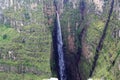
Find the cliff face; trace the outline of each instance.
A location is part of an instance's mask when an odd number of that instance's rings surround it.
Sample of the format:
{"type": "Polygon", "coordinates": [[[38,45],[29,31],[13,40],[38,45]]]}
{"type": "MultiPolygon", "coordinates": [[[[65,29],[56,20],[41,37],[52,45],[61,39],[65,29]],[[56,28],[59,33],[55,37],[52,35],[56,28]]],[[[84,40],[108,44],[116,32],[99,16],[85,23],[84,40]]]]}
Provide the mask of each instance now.
{"type": "MultiPolygon", "coordinates": [[[[95,51],[96,50],[99,43],[101,37],[104,32],[103,31],[105,27],[111,6],[111,1],[97,0],[89,0],[89,2],[81,0],[75,0],[73,1],[69,0],[65,0],[60,2],[59,1],[58,5],[62,3],[61,7],[59,7],[60,13],[59,11],[60,15],[62,29],[64,45],[65,56],[66,68],[67,68],[68,80],[87,80],[88,77],[89,79],[90,71],[91,69],[92,71],[92,66],[94,61],[95,51]]],[[[106,34],[105,39],[101,48],[100,53],[99,51],[100,56],[95,67],[95,71],[93,71],[93,75],[92,78],[103,79],[115,79],[115,80],[120,76],[118,71],[116,70],[119,70],[119,58],[118,56],[116,61],[116,57],[118,53],[119,55],[119,48],[117,48],[119,46],[120,46],[118,41],[116,42],[113,40],[118,40],[119,36],[118,37],[119,31],[119,14],[118,12],[120,7],[119,7],[116,12],[116,7],[118,7],[118,1],[116,0],[113,9],[113,13],[110,20],[106,34]],[[112,52],[111,51],[112,49],[116,49],[112,52]],[[117,38],[113,37],[114,34],[116,37],[117,38]],[[113,66],[113,62],[115,62],[114,66],[113,66]],[[116,73],[112,73],[112,71],[114,72],[116,73]],[[114,45],[116,45],[116,47],[115,47],[114,45]],[[111,67],[112,65],[112,68],[109,67],[111,67]],[[111,44],[111,48],[110,46],[111,44]]],[[[57,69],[53,67],[53,72],[57,69]]]]}
{"type": "MultiPolygon", "coordinates": [[[[58,68],[56,60],[57,60],[57,56],[54,54],[54,50],[52,44],[51,45],[52,39],[51,34],[54,30],[53,31],[54,25],[55,13],[54,0],[0,0],[0,79],[5,80],[9,79],[10,80],[19,80],[23,79],[28,80],[32,79],[33,80],[40,80],[44,78],[50,77],[51,75],[56,77],[58,74],[58,68]],[[51,56],[51,63],[49,63],[50,58],[51,56]],[[50,69],[50,65],[51,64],[51,72],[50,69]]],[[[107,21],[108,15],[110,9],[110,5],[112,0],[58,0],[58,7],[60,16],[60,20],[62,29],[62,33],[64,46],[63,46],[65,58],[66,71],[68,80],[86,80],[89,78],[90,70],[92,70],[92,65],[94,61],[95,51],[96,49],[104,29],[105,25],[107,21]]],[[[93,72],[92,78],[99,79],[109,80],[110,79],[115,80],[119,79],[120,75],[120,55],[119,57],[120,44],[119,40],[120,36],[120,25],[119,21],[120,15],[120,11],[119,0],[115,0],[114,8],[110,20],[106,34],[103,44],[99,53],[100,55],[98,59],[97,63],[93,72]]]]}

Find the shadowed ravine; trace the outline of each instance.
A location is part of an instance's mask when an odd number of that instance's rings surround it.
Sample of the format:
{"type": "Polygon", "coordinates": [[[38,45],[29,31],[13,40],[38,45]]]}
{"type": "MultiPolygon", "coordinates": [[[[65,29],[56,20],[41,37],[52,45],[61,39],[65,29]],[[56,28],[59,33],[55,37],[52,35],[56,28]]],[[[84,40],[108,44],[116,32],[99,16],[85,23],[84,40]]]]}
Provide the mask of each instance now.
{"type": "MultiPolygon", "coordinates": [[[[79,69],[79,65],[80,57],[82,52],[82,48],[81,46],[77,47],[77,49],[76,53],[73,54],[65,49],[63,51],[63,45],[62,36],[60,23],[59,16],[59,9],[57,5],[58,3],[55,1],[54,0],[54,4],[56,12],[54,23],[53,34],[52,33],[53,38],[52,36],[53,42],[53,53],[55,64],[53,67],[54,67],[54,71],[52,72],[56,71],[57,76],[59,79],[60,80],[82,80],[81,75],[79,69]],[[65,54],[69,53],[69,56],[65,54]]],[[[84,22],[85,14],[84,16],[85,12],[85,2],[83,1],[81,1],[79,5],[79,8],[81,16],[80,18],[81,20],[80,19],[80,24],[84,22]]],[[[84,35],[84,33],[86,28],[87,27],[78,25],[79,28],[82,28],[81,32],[76,35],[78,39],[78,41],[81,43],[78,45],[82,45],[82,38],[84,35]]]]}

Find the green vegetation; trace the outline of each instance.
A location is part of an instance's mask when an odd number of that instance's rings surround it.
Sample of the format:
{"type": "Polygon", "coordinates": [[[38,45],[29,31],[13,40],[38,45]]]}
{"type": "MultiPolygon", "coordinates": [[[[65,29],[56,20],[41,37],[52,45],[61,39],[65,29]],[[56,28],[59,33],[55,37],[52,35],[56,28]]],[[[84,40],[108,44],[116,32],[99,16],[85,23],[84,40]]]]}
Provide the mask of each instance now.
{"type": "MultiPolygon", "coordinates": [[[[64,11],[61,16],[61,21],[62,31],[64,39],[65,49],[68,48],[68,35],[73,35],[73,33],[76,40],[77,33],[80,33],[83,27],[87,25],[87,30],[84,37],[84,42],[87,46],[86,47],[86,51],[88,47],[88,53],[84,55],[84,52],[79,63],[80,72],[82,76],[82,77],[87,78],[89,77],[89,73],[92,65],[93,58],[95,54],[95,51],[101,36],[108,16],[109,7],[107,6],[102,14],[98,14],[94,13],[93,8],[94,7],[90,7],[89,9],[90,12],[85,15],[85,19],[84,22],[81,23],[81,16],[79,10],[80,9],[75,9],[71,8],[71,4],[70,3],[66,3],[64,7],[64,11]],[[71,31],[69,32],[68,33],[69,27],[71,31]],[[80,26],[76,26],[76,24],[79,25],[80,23],[80,26]],[[80,27],[79,29],[77,28],[80,27]],[[85,58],[88,57],[87,59],[85,58]]],[[[96,68],[92,77],[93,78],[96,80],[97,79],[113,80],[117,80],[120,76],[119,65],[120,55],[119,57],[118,52],[120,49],[120,44],[119,40],[120,38],[118,36],[118,31],[116,35],[118,37],[112,37],[114,36],[113,33],[116,29],[117,32],[120,28],[120,25],[118,20],[116,18],[116,14],[113,12],[108,28],[104,43],[100,52],[100,56],[98,60],[96,68]],[[115,61],[114,65],[111,63],[113,63],[114,59],[115,61]],[[110,71],[107,70],[111,67],[110,71]],[[111,66],[112,65],[112,68],[111,66]]],[[[79,41],[75,41],[77,47],[82,45],[79,45],[79,41]]],[[[67,56],[70,56],[69,51],[65,51],[68,52],[67,56]]],[[[90,6],[90,4],[88,5],[90,6]]]]}
{"type": "MultiPolygon", "coordinates": [[[[120,50],[120,44],[118,40],[119,40],[118,35],[117,36],[116,34],[117,38],[113,37],[113,33],[115,28],[118,29],[119,29],[119,24],[115,25],[117,22],[118,24],[118,20],[115,20],[115,16],[113,20],[112,18],[109,24],[109,27],[108,28],[106,37],[104,43],[102,47],[102,50],[100,51],[100,55],[98,60],[96,68],[94,73],[93,76],[94,79],[98,79],[113,80],[117,80],[119,77],[120,72],[119,71],[119,66],[118,68],[120,56],[118,56],[117,55],[118,55],[118,51],[120,50]],[[117,56],[117,58],[117,59],[114,64],[115,65],[111,67],[110,71],[108,71],[108,70],[112,64],[114,60],[116,57],[117,56]]],[[[90,54],[93,55],[94,55],[96,46],[97,46],[99,40],[103,30],[105,24],[106,23],[102,21],[99,17],[95,16],[97,18],[92,19],[92,21],[88,29],[87,34],[87,43],[90,44],[91,48],[91,50],[90,54]]],[[[93,14],[91,18],[90,16],[90,21],[93,16],[94,18],[94,16],[93,14]]],[[[91,61],[93,61],[92,59],[94,58],[91,58],[91,61]]],[[[114,16],[114,15],[115,14],[111,15],[114,16]]],[[[103,18],[105,17],[100,17],[103,18]]],[[[93,57],[92,55],[91,57],[93,57]]]]}
{"type": "Polygon", "coordinates": [[[0,75],[0,79],[3,80],[41,80],[49,76],[42,75],[38,76],[39,75],[29,74],[20,74],[8,72],[9,73],[1,72],[0,75]]]}
{"type": "MultiPolygon", "coordinates": [[[[48,25],[43,24],[46,23],[44,16],[43,9],[43,4],[41,3],[39,4],[38,4],[35,10],[28,9],[25,7],[26,5],[21,6],[19,10],[18,8],[15,12],[13,7],[10,7],[9,10],[7,9],[4,10],[4,15],[8,18],[14,23],[17,25],[12,25],[7,23],[3,24],[0,25],[0,67],[5,66],[5,68],[10,67],[14,67],[14,69],[10,69],[6,71],[2,72],[0,72],[0,80],[41,80],[44,78],[49,78],[51,74],[50,69],[50,64],[49,64],[51,44],[51,34],[48,28],[48,25]],[[23,22],[26,23],[21,26],[19,23],[19,21],[25,21],[23,22]],[[25,67],[27,72],[21,70],[24,69],[25,69],[25,67]],[[17,23],[14,22],[16,21],[17,23]],[[16,70],[17,68],[17,72],[16,70]]],[[[29,4],[33,3],[31,2],[32,3],[27,3],[29,4]]]]}
{"type": "Polygon", "coordinates": [[[10,28],[5,25],[2,25],[1,23],[0,28],[0,45],[1,43],[0,47],[2,44],[8,44],[13,41],[11,40],[17,36],[19,36],[19,32],[18,34],[17,31],[12,28],[10,28]]]}
{"type": "MultiPolygon", "coordinates": [[[[33,67],[40,71],[44,72],[42,73],[46,73],[48,74],[40,75],[41,77],[36,78],[33,80],[39,80],[43,77],[42,76],[46,75],[46,78],[50,76],[50,72],[49,59],[50,49],[50,45],[48,44],[51,44],[50,41],[50,36],[45,33],[42,32],[40,37],[40,32],[38,33],[36,32],[31,34],[25,35],[23,33],[19,33],[15,30],[12,28],[8,28],[4,25],[1,25],[0,28],[0,48],[2,52],[1,52],[2,54],[1,55],[0,64],[6,64],[12,66],[16,66],[16,67],[20,64],[21,64],[28,67],[33,67]],[[16,56],[16,59],[15,60],[7,56],[9,56],[8,52],[10,51],[13,51],[14,56],[16,56]],[[26,43],[21,43],[21,41],[19,37],[23,37],[25,37],[28,39],[24,42],[26,43]],[[46,35],[44,34],[48,35],[44,37],[41,35],[46,35]],[[6,56],[5,58],[3,57],[6,56]],[[22,36],[22,34],[24,35],[22,36]],[[47,39],[48,37],[49,39],[47,39]]],[[[26,77],[26,75],[28,76],[28,74],[27,74],[25,74],[25,80],[26,80],[33,79],[32,78],[32,76],[30,76],[29,75],[28,79],[26,77]]],[[[6,78],[6,80],[9,79],[10,78],[8,75],[8,78],[6,78]]],[[[11,75],[13,74],[9,73],[7,74],[10,75],[11,75]]],[[[27,30],[30,29],[29,26],[27,30]]],[[[21,78],[17,78],[20,80],[21,80],[21,78]]],[[[10,80],[13,80],[14,78],[14,75],[13,77],[13,79],[10,80]]],[[[38,27],[37,30],[39,29],[38,27]]],[[[34,26],[33,28],[35,28],[34,26]]],[[[2,78],[0,79],[2,80],[2,78]]]]}
{"type": "MultiPolygon", "coordinates": [[[[52,38],[51,37],[51,33],[53,30],[53,24],[48,25],[49,21],[47,22],[48,19],[52,19],[50,23],[54,22],[54,11],[53,0],[42,0],[38,3],[34,0],[23,0],[24,2],[23,4],[19,4],[18,9],[16,9],[15,5],[3,10],[6,21],[6,23],[4,24],[0,24],[0,80],[41,80],[44,78],[49,78],[51,75],[50,67],[50,63],[51,43],[52,38]],[[6,71],[3,70],[2,67],[6,67],[6,71]],[[49,8],[52,7],[52,10],[49,8]],[[34,5],[31,4],[33,3],[34,5]]],[[[68,68],[72,69],[70,74],[73,75],[75,74],[74,67],[75,69],[77,65],[78,70],[82,76],[84,80],[86,80],[89,76],[89,74],[92,64],[95,53],[95,51],[101,36],[108,16],[109,6],[107,2],[102,14],[101,12],[100,14],[95,11],[95,5],[87,3],[83,23],[81,20],[81,15],[79,7],[78,6],[75,10],[72,6],[73,6],[72,2],[70,3],[65,3],[63,9],[63,13],[61,13],[60,18],[62,30],[64,44],[64,48],[66,53],[65,55],[67,59],[68,63],[67,62],[68,68]],[[82,48],[83,52],[81,54],[80,60],[77,64],[77,60],[74,64],[74,62],[76,59],[76,55],[78,47],[82,48]],[[79,35],[84,26],[86,29],[81,42],[78,38],[80,38],[79,35]],[[73,48],[73,50],[69,51],[69,47],[73,48]]],[[[110,22],[108,26],[107,34],[105,38],[104,43],[100,52],[100,55],[93,75],[92,78],[96,80],[96,79],[113,80],[118,80],[120,77],[120,66],[119,68],[120,62],[120,34],[119,36],[120,32],[119,33],[120,27],[120,22],[117,18],[115,12],[113,12],[110,22]],[[116,32],[118,33],[113,33],[116,32]]],[[[53,70],[53,76],[55,76],[56,78],[56,74],[53,70]]],[[[53,64],[51,61],[51,65],[55,64],[53,60],[53,64]]],[[[75,5],[77,6],[80,4],[78,3],[75,5]]],[[[61,6],[62,2],[60,5],[61,6]]]]}

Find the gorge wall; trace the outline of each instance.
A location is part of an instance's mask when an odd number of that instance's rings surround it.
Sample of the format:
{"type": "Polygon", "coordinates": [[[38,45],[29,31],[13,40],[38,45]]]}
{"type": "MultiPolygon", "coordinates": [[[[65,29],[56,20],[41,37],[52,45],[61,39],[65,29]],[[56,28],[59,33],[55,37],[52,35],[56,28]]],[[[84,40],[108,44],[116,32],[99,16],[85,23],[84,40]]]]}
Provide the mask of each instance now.
{"type": "MultiPolygon", "coordinates": [[[[95,0],[87,2],[86,0],[85,1],[81,0],[75,0],[73,1],[69,0],[65,0],[63,1],[58,1],[60,17],[61,24],[63,37],[64,45],[63,50],[64,48],[65,61],[68,80],[86,80],[88,79],[90,74],[90,70],[92,70],[92,66],[94,62],[95,49],[99,43],[100,38],[102,35],[103,30],[105,25],[107,21],[107,17],[109,14],[110,7],[111,3],[112,0],[111,1],[107,1],[101,0],[99,4],[99,0],[95,0]]],[[[114,33],[114,27],[116,31],[116,28],[119,29],[119,18],[117,17],[115,18],[114,14],[111,14],[111,17],[114,16],[111,20],[110,18],[110,22],[108,25],[108,29],[104,32],[106,32],[106,36],[102,48],[101,46],[100,56],[97,62],[95,67],[95,71],[93,71],[93,75],[92,78],[103,79],[116,79],[115,75],[119,76],[119,72],[115,71],[119,69],[119,56],[118,59],[117,57],[118,61],[111,71],[107,71],[110,66],[114,60],[114,59],[118,52],[119,50],[120,49],[113,46],[109,47],[109,45],[116,44],[119,42],[114,43],[116,42],[113,41],[117,39],[112,37],[114,33]],[[113,47],[117,49],[114,52],[116,55],[112,55],[111,50],[113,47]],[[116,74],[113,74],[112,71],[113,70],[116,74]],[[108,50],[107,51],[105,47],[107,47],[108,50]],[[102,64],[101,61],[105,63],[102,64]],[[107,41],[110,41],[108,44],[107,41]],[[101,66],[104,65],[104,68],[101,66]],[[116,21],[116,23],[113,22],[116,21]],[[114,68],[117,67],[117,69],[114,68]],[[108,56],[111,55],[113,56],[108,56]]],[[[115,1],[114,10],[113,8],[113,13],[117,14],[118,17],[119,15],[119,7],[116,12],[116,8],[118,4],[117,1],[115,1]]],[[[52,66],[52,72],[54,73],[58,73],[57,70],[57,68],[58,66],[52,66]]],[[[115,33],[118,38],[118,31],[115,33]]],[[[52,57],[53,59],[56,58],[54,54],[53,53],[54,58],[52,57]]],[[[56,64],[57,65],[57,63],[53,64],[55,65],[56,64]]],[[[119,44],[118,45],[115,46],[119,46],[119,44]]]]}
{"type": "MultiPolygon", "coordinates": [[[[53,36],[55,35],[54,31],[55,15],[56,12],[53,0],[0,0],[0,79],[3,80],[31,80],[29,79],[36,80],[40,80],[44,78],[48,78],[52,76],[55,77],[59,77],[58,55],[55,53],[57,49],[54,43],[57,41],[52,41],[53,36]]],[[[93,62],[94,62],[95,50],[98,44],[102,34],[106,22],[109,14],[110,6],[112,0],[58,0],[58,12],[60,16],[61,28],[62,31],[63,45],[66,71],[68,80],[87,80],[89,77],[93,62]]],[[[109,79],[115,80],[119,79],[120,75],[120,55],[119,57],[120,43],[119,41],[120,37],[120,25],[119,21],[120,15],[120,11],[119,0],[115,0],[113,11],[111,15],[110,21],[108,25],[108,29],[106,31],[106,36],[104,40],[103,44],[99,53],[100,54],[96,64],[95,70],[93,72],[92,78],[96,79],[111,80],[109,79]]]]}

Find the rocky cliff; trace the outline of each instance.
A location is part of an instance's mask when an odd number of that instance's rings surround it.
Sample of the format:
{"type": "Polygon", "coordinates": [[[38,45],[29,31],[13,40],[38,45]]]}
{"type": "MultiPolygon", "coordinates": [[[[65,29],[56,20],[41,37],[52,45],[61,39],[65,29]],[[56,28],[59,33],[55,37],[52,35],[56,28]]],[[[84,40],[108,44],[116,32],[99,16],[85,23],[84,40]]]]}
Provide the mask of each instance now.
{"type": "MultiPolygon", "coordinates": [[[[61,7],[58,7],[60,15],[63,36],[65,56],[66,67],[67,69],[67,74],[68,80],[86,80],[90,77],[91,77],[95,79],[105,79],[103,80],[110,79],[117,80],[118,77],[119,79],[119,55],[119,48],[117,48],[119,45],[119,9],[118,4],[119,5],[118,1],[116,1],[114,2],[114,6],[112,6],[113,10],[112,12],[111,9],[112,0],[111,1],[97,0],[89,0],[89,2],[86,0],[75,0],[73,1],[69,0],[65,0],[63,1],[58,1],[58,6],[60,6],[61,4],[61,7]],[[96,62],[96,52],[98,52],[100,54],[98,59],[96,62]],[[94,61],[96,65],[94,66],[95,70],[93,69],[94,61]],[[93,74],[92,76],[88,76],[91,74],[91,69],[93,74]],[[101,40],[102,35],[103,35],[105,39],[103,41],[103,37],[101,40]],[[99,44],[103,44],[100,47],[99,45],[99,44]],[[107,26],[108,28],[106,29],[105,27],[107,26]],[[98,51],[99,48],[101,49],[98,51]],[[111,16],[108,15],[111,14],[111,16]],[[109,24],[108,22],[109,20],[109,24]],[[102,43],[101,42],[102,39],[102,43]]],[[[58,66],[52,67],[53,72],[57,73],[56,70],[57,70],[56,67],[58,66]]],[[[55,55],[53,55],[55,59],[56,61],[56,59],[55,55]]]]}
{"type": "MultiPolygon", "coordinates": [[[[120,35],[120,8],[120,4],[119,0],[114,1],[113,11],[111,13],[110,18],[109,15],[111,7],[111,0],[56,0],[57,2],[58,12],[60,16],[60,20],[62,29],[63,45],[65,59],[66,71],[68,80],[86,80],[90,77],[96,79],[110,80],[115,80],[119,79],[120,75],[120,41],[119,43],[120,35]],[[109,16],[109,22],[107,25],[108,29],[105,31],[106,34],[103,41],[102,46],[100,46],[99,57],[96,63],[95,69],[91,69],[94,63],[96,52],[103,33],[107,22],[109,16]],[[91,71],[92,70],[92,76],[89,76],[91,71]]],[[[59,70],[57,60],[57,56],[55,53],[55,49],[53,43],[56,43],[53,40],[55,19],[55,12],[56,12],[54,4],[55,4],[54,0],[0,0],[0,79],[3,80],[41,80],[44,78],[48,78],[51,76],[55,77],[59,77],[59,70]]]]}

